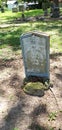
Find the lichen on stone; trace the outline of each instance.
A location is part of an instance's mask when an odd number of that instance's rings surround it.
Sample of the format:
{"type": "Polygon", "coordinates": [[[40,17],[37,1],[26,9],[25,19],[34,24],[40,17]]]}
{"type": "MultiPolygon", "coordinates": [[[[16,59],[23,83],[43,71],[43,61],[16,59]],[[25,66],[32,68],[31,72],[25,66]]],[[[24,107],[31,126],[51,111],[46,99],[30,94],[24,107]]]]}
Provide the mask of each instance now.
{"type": "Polygon", "coordinates": [[[44,95],[44,91],[46,87],[43,83],[39,82],[30,82],[26,84],[23,89],[24,91],[25,92],[29,94],[39,96],[43,96],[44,95]]]}

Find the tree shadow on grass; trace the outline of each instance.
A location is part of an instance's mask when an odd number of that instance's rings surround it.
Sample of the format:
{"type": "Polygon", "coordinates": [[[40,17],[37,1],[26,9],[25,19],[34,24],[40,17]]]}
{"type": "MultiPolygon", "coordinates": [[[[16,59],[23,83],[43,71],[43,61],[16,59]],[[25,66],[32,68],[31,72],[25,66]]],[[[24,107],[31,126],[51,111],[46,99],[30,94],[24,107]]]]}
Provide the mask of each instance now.
{"type": "Polygon", "coordinates": [[[47,21],[41,21],[41,23],[39,22],[41,24],[37,24],[35,27],[42,30],[43,31],[47,31],[45,30],[49,31],[52,30],[50,31],[54,30],[58,30],[60,33],[62,30],[62,25],[61,27],[62,22],[61,21],[57,21],[51,20],[52,21],[49,20],[47,21]]]}
{"type": "Polygon", "coordinates": [[[7,45],[11,46],[13,51],[17,51],[17,50],[21,49],[20,37],[23,32],[24,28],[25,27],[21,28],[23,27],[19,28],[14,28],[13,26],[11,31],[11,27],[8,31],[7,29],[5,33],[4,31],[0,33],[1,37],[1,41],[0,48],[3,48],[5,44],[6,47],[7,45]]]}
{"type": "MultiPolygon", "coordinates": [[[[28,30],[35,30],[35,28],[39,30],[39,29],[45,32],[47,29],[47,31],[56,30],[61,34],[62,30],[61,21],[46,21],[48,22],[44,21],[41,21],[41,24],[39,21],[38,24],[37,24],[33,27],[31,29],[31,26],[23,25],[21,27],[17,27],[16,29],[16,27],[12,27],[8,29],[6,27],[5,32],[3,28],[3,32],[2,30],[0,34],[1,38],[1,42],[2,44],[0,44],[0,46],[3,46],[3,44],[7,45],[10,45],[12,47],[13,51],[18,51],[16,50],[21,49],[21,47],[20,43],[21,45],[20,41],[21,43],[20,38],[21,34],[28,30]]],[[[32,22],[32,24],[35,24],[35,22],[32,22]]]]}

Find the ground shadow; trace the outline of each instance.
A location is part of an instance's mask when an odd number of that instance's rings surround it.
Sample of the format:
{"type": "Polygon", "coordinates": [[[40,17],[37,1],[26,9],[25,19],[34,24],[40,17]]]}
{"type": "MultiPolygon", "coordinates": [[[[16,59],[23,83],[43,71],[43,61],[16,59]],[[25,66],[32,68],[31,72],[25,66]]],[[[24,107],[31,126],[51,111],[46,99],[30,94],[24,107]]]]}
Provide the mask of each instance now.
{"type": "Polygon", "coordinates": [[[1,48],[3,47],[1,46],[7,45],[11,46],[13,50],[14,51],[16,51],[22,48],[21,47],[20,37],[23,32],[24,28],[25,27],[21,28],[23,27],[20,28],[16,27],[18,28],[14,27],[10,27],[9,29],[7,28],[3,29],[5,28],[2,29],[0,33],[1,39],[0,49],[1,48]],[[3,39],[3,37],[4,37],[4,38],[3,39]]]}
{"type": "Polygon", "coordinates": [[[47,108],[46,104],[39,104],[33,111],[31,114],[32,120],[32,122],[30,126],[29,125],[30,130],[49,130],[48,127],[49,126],[44,126],[42,123],[41,126],[37,120],[37,117],[40,115],[44,114],[48,114],[47,109],[47,108]]]}
{"type": "Polygon", "coordinates": [[[19,121],[19,117],[21,122],[24,116],[23,109],[23,108],[25,104],[24,101],[25,103],[24,98],[22,95],[20,98],[20,100],[15,107],[12,107],[10,111],[9,110],[7,117],[6,115],[4,119],[5,121],[4,127],[3,125],[0,129],[1,130],[14,130],[16,122],[17,122],[18,119],[19,121]]]}
{"type": "Polygon", "coordinates": [[[32,123],[30,127],[29,125],[30,130],[48,130],[48,128],[44,126],[41,125],[41,126],[37,123],[32,123]]]}
{"type": "MultiPolygon", "coordinates": [[[[1,127],[0,126],[0,130],[14,130],[14,129],[16,125],[17,121],[23,122],[24,118],[26,118],[27,115],[25,114],[23,110],[24,108],[25,106],[26,108],[26,101],[25,97],[21,94],[21,98],[20,96],[18,103],[13,107],[12,105],[12,107],[8,113],[5,117],[4,120],[5,120],[5,124],[1,127]]],[[[47,113],[46,106],[47,105],[43,104],[41,105],[40,105],[34,109],[32,113],[29,115],[28,113],[29,118],[32,118],[33,116],[33,119],[31,123],[32,124],[26,127],[30,128],[32,130],[48,130],[47,127],[45,127],[41,125],[41,126],[36,122],[36,118],[34,118],[39,116],[37,115],[44,113],[45,115],[46,111],[47,113]]]]}
{"type": "Polygon", "coordinates": [[[5,67],[8,68],[12,67],[12,65],[15,59],[11,58],[12,59],[0,59],[0,70],[3,70],[5,67]]]}
{"type": "Polygon", "coordinates": [[[5,94],[5,90],[1,89],[0,90],[0,96],[3,96],[5,94]]]}
{"type": "Polygon", "coordinates": [[[16,73],[12,75],[10,79],[9,85],[13,88],[20,88],[20,87],[22,83],[22,78],[20,78],[20,76],[16,73]]]}
{"type": "Polygon", "coordinates": [[[50,54],[50,59],[55,59],[59,57],[57,56],[62,56],[62,53],[54,53],[50,54]]]}
{"type": "Polygon", "coordinates": [[[39,115],[43,113],[46,114],[47,112],[47,108],[46,104],[39,104],[39,106],[37,106],[31,114],[31,115],[33,118],[38,116],[39,115]]]}
{"type": "MultiPolygon", "coordinates": [[[[22,59],[23,58],[19,58],[18,56],[18,59],[14,57],[15,58],[9,58],[11,59],[4,58],[0,59],[0,70],[3,70],[5,68],[12,68],[16,70],[17,68],[18,70],[18,63],[17,63],[20,59],[20,64],[22,59]]],[[[21,67],[22,67],[21,63],[20,66],[21,67]]]]}
{"type": "Polygon", "coordinates": [[[62,74],[58,73],[55,74],[58,79],[62,81],[62,74]]]}

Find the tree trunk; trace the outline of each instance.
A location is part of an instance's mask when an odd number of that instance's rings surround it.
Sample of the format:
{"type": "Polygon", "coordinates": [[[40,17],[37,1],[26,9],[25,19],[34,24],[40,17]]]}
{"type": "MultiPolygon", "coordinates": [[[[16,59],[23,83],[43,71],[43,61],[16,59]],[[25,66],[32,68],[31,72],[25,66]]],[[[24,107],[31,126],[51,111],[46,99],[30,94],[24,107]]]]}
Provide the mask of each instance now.
{"type": "Polygon", "coordinates": [[[58,7],[59,5],[59,0],[53,0],[56,6],[58,7]]]}
{"type": "Polygon", "coordinates": [[[59,0],[53,0],[53,6],[52,11],[53,9],[51,17],[56,18],[60,17],[59,16],[59,0]]]}

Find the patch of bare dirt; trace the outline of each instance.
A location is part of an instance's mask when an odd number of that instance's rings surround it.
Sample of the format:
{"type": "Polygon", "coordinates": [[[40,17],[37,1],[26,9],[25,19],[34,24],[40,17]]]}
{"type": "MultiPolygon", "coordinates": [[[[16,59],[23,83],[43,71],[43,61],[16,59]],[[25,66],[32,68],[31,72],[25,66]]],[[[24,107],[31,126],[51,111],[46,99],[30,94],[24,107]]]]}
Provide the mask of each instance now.
{"type": "Polygon", "coordinates": [[[22,88],[23,82],[25,76],[24,71],[23,60],[20,55],[12,59],[5,60],[1,58],[0,61],[0,130],[15,130],[15,128],[18,130],[62,130],[62,54],[58,54],[58,53],[56,54],[51,54],[50,57],[50,80],[53,84],[53,86],[50,91],[50,89],[46,91],[43,97],[33,96],[28,95],[24,93],[22,88]],[[53,113],[51,116],[49,115],[52,113],[53,113]],[[55,115],[54,113],[56,113],[56,117],[55,115]]]}

